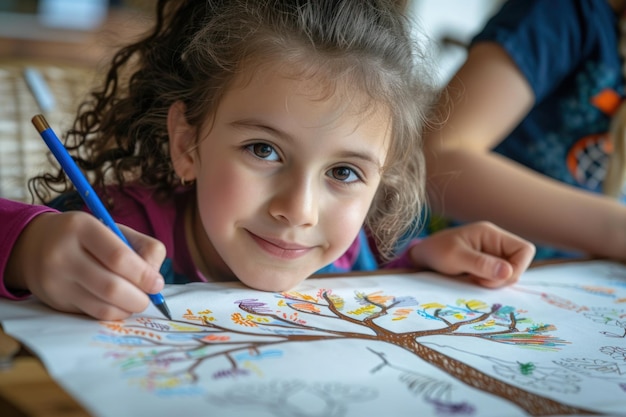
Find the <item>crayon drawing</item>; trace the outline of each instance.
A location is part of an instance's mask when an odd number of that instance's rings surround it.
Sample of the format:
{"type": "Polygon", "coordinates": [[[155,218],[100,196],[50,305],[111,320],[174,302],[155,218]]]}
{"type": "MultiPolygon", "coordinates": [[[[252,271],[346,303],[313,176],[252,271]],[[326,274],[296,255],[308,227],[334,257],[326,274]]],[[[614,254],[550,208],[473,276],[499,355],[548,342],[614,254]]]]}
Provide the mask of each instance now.
{"type": "Polygon", "coordinates": [[[608,262],[541,267],[529,271],[516,286],[494,291],[428,273],[312,279],[290,292],[274,293],[252,291],[239,284],[193,284],[167,287],[164,292],[174,319],[161,318],[154,309],[120,322],[100,322],[57,313],[3,321],[6,331],[25,341],[42,357],[52,374],[64,357],[85,356],[64,376],[60,370],[57,379],[97,416],[120,416],[130,405],[153,415],[247,415],[252,411],[261,416],[356,416],[379,414],[438,416],[626,415],[626,267],[608,262]],[[93,393],[85,386],[86,375],[100,374],[100,392],[106,383],[109,396],[93,393]],[[64,338],[44,338],[41,329],[65,333],[64,338]],[[81,324],[73,330],[64,324],[70,319],[81,324]]]}

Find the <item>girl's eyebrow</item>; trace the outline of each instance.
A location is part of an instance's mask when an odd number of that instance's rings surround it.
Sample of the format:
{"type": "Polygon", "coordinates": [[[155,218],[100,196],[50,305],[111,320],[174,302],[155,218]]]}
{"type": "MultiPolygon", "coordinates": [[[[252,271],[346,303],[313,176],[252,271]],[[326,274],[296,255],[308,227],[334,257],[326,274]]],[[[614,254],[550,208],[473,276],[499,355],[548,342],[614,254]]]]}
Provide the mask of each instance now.
{"type": "MultiPolygon", "coordinates": [[[[230,124],[235,127],[239,127],[262,130],[267,132],[272,135],[276,136],[292,144],[294,141],[293,137],[287,133],[275,127],[268,125],[261,121],[254,119],[242,119],[231,122],[230,124]]],[[[378,169],[382,169],[382,164],[379,158],[372,152],[363,151],[345,150],[340,153],[338,157],[345,158],[354,158],[362,160],[363,162],[375,165],[378,169]]]]}
{"type": "Polygon", "coordinates": [[[295,140],[289,134],[283,131],[278,128],[268,125],[264,122],[256,119],[242,119],[231,122],[230,124],[236,127],[241,127],[245,128],[252,129],[262,130],[267,132],[274,136],[277,136],[284,140],[288,142],[292,142],[295,140]]]}

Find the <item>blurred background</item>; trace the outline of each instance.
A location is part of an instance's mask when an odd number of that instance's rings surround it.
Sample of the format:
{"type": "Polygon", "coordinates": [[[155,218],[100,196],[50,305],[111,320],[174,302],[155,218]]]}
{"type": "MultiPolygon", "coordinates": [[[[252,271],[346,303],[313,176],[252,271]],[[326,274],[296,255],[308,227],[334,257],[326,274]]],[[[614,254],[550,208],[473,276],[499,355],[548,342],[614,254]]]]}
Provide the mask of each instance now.
{"type": "Polygon", "coordinates": [[[45,144],[31,123],[31,118],[41,112],[59,136],[70,127],[79,103],[95,80],[103,63],[118,46],[133,39],[151,24],[155,0],[0,0],[0,197],[31,202],[26,185],[28,178],[40,172],[48,163],[45,144]]]}
{"type": "MultiPolygon", "coordinates": [[[[60,135],[70,126],[78,105],[113,51],[122,44],[133,40],[151,25],[156,0],[0,0],[0,197],[31,202],[26,185],[27,178],[41,171],[47,162],[46,148],[30,120],[35,114],[43,113],[54,130],[60,135]]],[[[408,0],[408,7],[420,36],[431,45],[442,85],[448,80],[465,58],[465,45],[504,0],[408,0]]]]}

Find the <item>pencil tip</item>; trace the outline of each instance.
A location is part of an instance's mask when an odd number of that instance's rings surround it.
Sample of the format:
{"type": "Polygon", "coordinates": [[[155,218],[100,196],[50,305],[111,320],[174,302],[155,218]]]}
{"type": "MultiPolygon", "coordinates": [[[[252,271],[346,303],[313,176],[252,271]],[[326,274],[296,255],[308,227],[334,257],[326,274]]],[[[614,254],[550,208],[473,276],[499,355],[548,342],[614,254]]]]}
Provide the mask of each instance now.
{"type": "Polygon", "coordinates": [[[169,309],[165,302],[158,304],[156,306],[159,310],[168,320],[172,320],[171,314],[169,309]]]}

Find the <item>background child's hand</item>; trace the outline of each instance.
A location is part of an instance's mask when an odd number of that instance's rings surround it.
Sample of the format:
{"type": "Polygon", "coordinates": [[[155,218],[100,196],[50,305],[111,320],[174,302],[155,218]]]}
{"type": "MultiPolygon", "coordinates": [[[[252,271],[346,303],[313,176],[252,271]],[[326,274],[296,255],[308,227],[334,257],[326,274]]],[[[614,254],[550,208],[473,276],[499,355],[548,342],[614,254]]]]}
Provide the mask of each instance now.
{"type": "Polygon", "coordinates": [[[528,268],[535,254],[535,248],[533,244],[488,222],[477,222],[466,225],[443,230],[428,237],[410,249],[410,257],[417,267],[436,271],[448,275],[466,274],[481,285],[493,288],[511,284],[517,281],[522,273],[528,268]]]}
{"type": "Polygon", "coordinates": [[[59,214],[48,213],[37,216],[26,228],[14,246],[5,274],[7,288],[12,289],[27,289],[42,301],[56,309],[67,312],[80,312],[104,320],[122,319],[133,313],[142,312],[149,304],[147,293],[158,293],[163,287],[163,279],[158,272],[165,255],[165,248],[161,242],[126,227],[119,227],[136,252],[131,249],[117,236],[96,218],[84,212],[68,212],[59,214]]]}

